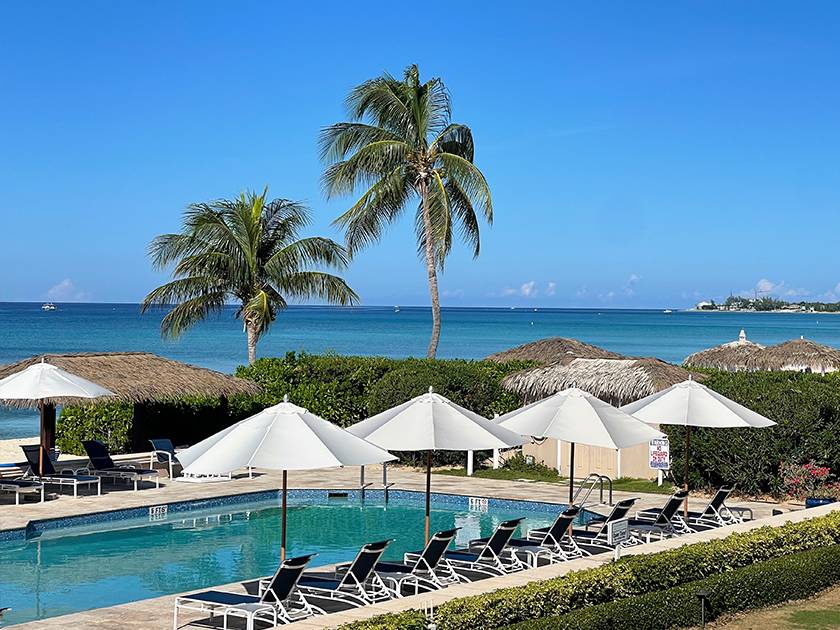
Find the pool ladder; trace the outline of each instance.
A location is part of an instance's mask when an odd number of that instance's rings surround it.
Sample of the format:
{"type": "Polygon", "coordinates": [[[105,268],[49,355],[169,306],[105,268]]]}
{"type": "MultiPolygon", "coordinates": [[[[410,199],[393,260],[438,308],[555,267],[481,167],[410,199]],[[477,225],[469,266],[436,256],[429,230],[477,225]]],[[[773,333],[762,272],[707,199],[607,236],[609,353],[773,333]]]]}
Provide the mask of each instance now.
{"type": "Polygon", "coordinates": [[[599,500],[598,504],[604,505],[604,487],[606,482],[608,489],[608,505],[613,506],[613,494],[612,481],[609,477],[593,472],[588,475],[580,484],[572,497],[572,504],[583,508],[587,503],[592,493],[597,485],[599,488],[599,500]],[[579,502],[578,497],[585,491],[583,498],[579,502]]]}
{"type": "MultiPolygon", "coordinates": [[[[387,481],[387,463],[382,463],[382,488],[384,492],[384,501],[387,506],[389,496],[389,490],[395,483],[387,481]]],[[[364,503],[367,488],[376,485],[372,482],[365,482],[365,466],[360,466],[360,484],[359,489],[361,502],[364,503]]]]}

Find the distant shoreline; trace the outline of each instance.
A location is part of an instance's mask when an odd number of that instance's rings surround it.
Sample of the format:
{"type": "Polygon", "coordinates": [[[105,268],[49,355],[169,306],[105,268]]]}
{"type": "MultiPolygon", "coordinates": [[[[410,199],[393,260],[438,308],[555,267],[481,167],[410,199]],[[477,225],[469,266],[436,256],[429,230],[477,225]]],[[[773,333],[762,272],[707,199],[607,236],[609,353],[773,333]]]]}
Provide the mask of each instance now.
{"type": "Polygon", "coordinates": [[[812,311],[790,310],[781,309],[765,310],[743,309],[720,310],[718,309],[705,309],[690,308],[681,310],[684,312],[707,313],[744,313],[767,314],[811,315],[839,315],[840,311],[812,311]]]}

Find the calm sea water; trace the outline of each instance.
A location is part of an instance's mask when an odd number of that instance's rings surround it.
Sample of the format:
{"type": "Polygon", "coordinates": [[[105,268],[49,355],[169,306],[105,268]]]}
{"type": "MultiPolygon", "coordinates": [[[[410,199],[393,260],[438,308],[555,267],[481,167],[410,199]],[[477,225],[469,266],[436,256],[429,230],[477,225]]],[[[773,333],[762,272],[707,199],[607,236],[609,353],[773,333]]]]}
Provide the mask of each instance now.
{"type": "MultiPolygon", "coordinates": [[[[628,355],[653,356],[678,364],[691,352],[736,339],[740,328],[746,329],[749,338],[768,345],[803,335],[818,342],[840,347],[840,315],[813,314],[664,312],[655,310],[531,309],[444,308],[443,325],[439,354],[440,358],[480,358],[497,351],[548,336],[572,337],[628,355]]],[[[232,307],[192,330],[177,341],[163,341],[158,333],[162,312],[140,315],[138,304],[60,304],[55,312],[40,311],[40,304],[20,303],[0,303],[0,365],[43,352],[65,352],[143,350],[228,373],[246,361],[245,336],[232,307]]],[[[424,356],[430,330],[430,311],[426,308],[401,307],[399,314],[391,307],[334,308],[298,306],[282,312],[269,334],[261,340],[258,350],[260,356],[280,356],[289,351],[326,352],[399,357],[424,356]]],[[[12,412],[0,411],[0,438],[31,436],[37,432],[37,422],[32,412],[12,412]]]]}

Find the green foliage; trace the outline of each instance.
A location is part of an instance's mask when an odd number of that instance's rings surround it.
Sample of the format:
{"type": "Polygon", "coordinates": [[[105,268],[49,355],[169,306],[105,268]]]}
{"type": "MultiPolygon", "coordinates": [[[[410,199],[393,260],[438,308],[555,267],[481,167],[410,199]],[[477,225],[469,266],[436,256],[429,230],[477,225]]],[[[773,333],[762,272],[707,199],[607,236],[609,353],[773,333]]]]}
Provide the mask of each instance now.
{"type": "Polygon", "coordinates": [[[82,441],[92,439],[102,440],[114,452],[124,452],[130,447],[133,412],[131,403],[113,402],[94,406],[76,407],[64,407],[56,424],[56,445],[63,452],[81,455],[85,453],[82,441]]]}
{"type": "Polygon", "coordinates": [[[693,627],[701,625],[701,613],[697,593],[702,590],[709,594],[704,617],[707,622],[724,615],[777,604],[794,599],[802,599],[840,582],[840,546],[833,545],[762,562],[669,589],[584,608],[562,615],[527,621],[506,627],[510,630],[572,630],[583,628],[590,630],[652,630],[693,627]]]}
{"type": "MultiPolygon", "coordinates": [[[[781,490],[779,467],[782,462],[804,463],[812,460],[833,470],[840,470],[840,451],[837,440],[840,429],[840,380],[837,376],[782,372],[735,373],[707,371],[708,377],[704,384],[737,402],[777,422],[777,426],[759,429],[691,429],[690,484],[694,487],[703,486],[712,487],[734,483],[740,491],[752,494],[766,492],[775,493],[781,490]]],[[[685,428],[663,425],[661,429],[668,434],[671,442],[672,465],[678,480],[682,481],[684,465],[685,428]]]]}
{"type": "MultiPolygon", "coordinates": [[[[791,555],[840,543],[840,511],[824,516],[778,527],[764,527],[744,533],[736,533],[721,539],[689,545],[659,553],[627,557],[618,562],[591,569],[572,572],[564,576],[441,603],[435,611],[438,630],[459,630],[465,628],[493,629],[524,621],[559,615],[588,606],[603,604],[621,598],[635,597],[668,589],[768,560],[791,555]]],[[[371,620],[367,621],[366,629],[380,628],[371,620]]]]}
{"type": "Polygon", "coordinates": [[[518,473],[536,476],[541,478],[548,477],[559,477],[556,469],[548,466],[541,462],[535,462],[529,463],[522,453],[517,453],[505,461],[502,467],[503,469],[518,473]]]}
{"type": "MultiPolygon", "coordinates": [[[[283,358],[263,358],[248,366],[240,366],[236,376],[256,381],[264,391],[257,396],[236,396],[225,402],[210,398],[186,397],[178,400],[144,405],[138,426],[133,426],[131,404],[120,407],[121,412],[116,417],[111,406],[83,407],[65,407],[58,422],[58,434],[67,447],[80,448],[81,439],[106,437],[115,453],[129,450],[133,440],[144,446],[148,437],[169,437],[177,444],[192,444],[239,420],[281,401],[286,393],[291,401],[340,426],[346,427],[428,390],[429,385],[459,404],[488,416],[509,411],[522,404],[519,397],[502,389],[499,384],[504,375],[531,365],[524,362],[499,363],[474,361],[445,361],[289,353],[283,358]],[[119,440],[110,437],[118,417],[122,432],[119,440]]],[[[433,461],[435,465],[464,460],[464,453],[437,452],[433,461]]],[[[403,462],[418,462],[417,454],[405,454],[403,462]]]]}

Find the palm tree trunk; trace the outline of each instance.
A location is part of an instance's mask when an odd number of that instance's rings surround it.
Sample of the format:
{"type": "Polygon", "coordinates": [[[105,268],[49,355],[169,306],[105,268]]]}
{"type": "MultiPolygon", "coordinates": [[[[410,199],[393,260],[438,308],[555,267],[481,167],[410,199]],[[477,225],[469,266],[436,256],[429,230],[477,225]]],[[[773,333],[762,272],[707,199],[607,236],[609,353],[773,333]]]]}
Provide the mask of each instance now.
{"type": "Polygon", "coordinates": [[[441,324],[439,294],[432,228],[430,212],[428,206],[428,198],[426,182],[421,180],[420,186],[425,234],[425,255],[427,267],[428,281],[432,310],[432,333],[426,357],[433,359],[435,358],[440,335],[441,324]]]}
{"type": "Polygon", "coordinates": [[[256,326],[253,323],[245,321],[245,326],[247,334],[248,360],[249,365],[253,364],[256,359],[256,348],[258,337],[256,326]]]}

